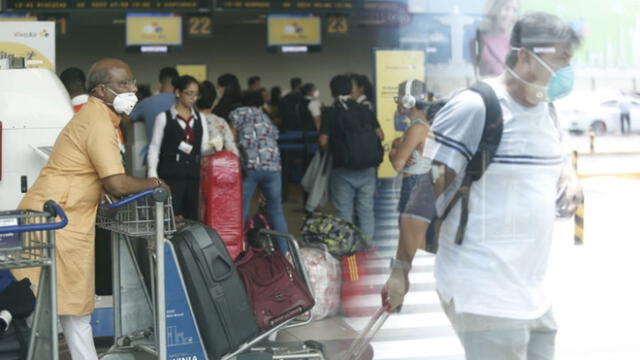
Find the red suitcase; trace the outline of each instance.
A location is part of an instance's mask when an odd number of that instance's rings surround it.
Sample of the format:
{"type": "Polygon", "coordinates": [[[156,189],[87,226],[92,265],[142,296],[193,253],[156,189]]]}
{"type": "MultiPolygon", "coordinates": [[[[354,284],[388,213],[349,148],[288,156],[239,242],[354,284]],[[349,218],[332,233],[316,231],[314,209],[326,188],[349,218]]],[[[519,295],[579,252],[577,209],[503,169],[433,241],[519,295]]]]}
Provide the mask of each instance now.
{"type": "Polygon", "coordinates": [[[244,250],[243,231],[242,186],[241,171],[238,156],[226,150],[203,157],[201,161],[200,203],[199,220],[203,223],[216,230],[222,239],[233,260],[244,250]]]}

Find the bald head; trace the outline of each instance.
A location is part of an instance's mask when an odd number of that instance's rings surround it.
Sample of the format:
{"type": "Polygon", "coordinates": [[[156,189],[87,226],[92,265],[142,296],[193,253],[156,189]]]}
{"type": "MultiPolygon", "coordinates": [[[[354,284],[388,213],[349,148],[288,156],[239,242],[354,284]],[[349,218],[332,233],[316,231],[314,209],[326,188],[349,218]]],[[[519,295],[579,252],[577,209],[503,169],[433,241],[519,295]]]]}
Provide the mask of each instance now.
{"type": "Polygon", "coordinates": [[[116,81],[121,81],[121,79],[133,79],[133,74],[128,64],[118,59],[110,58],[101,60],[91,66],[87,78],[87,88],[90,92],[96,88],[99,84],[107,84],[116,81]]]}

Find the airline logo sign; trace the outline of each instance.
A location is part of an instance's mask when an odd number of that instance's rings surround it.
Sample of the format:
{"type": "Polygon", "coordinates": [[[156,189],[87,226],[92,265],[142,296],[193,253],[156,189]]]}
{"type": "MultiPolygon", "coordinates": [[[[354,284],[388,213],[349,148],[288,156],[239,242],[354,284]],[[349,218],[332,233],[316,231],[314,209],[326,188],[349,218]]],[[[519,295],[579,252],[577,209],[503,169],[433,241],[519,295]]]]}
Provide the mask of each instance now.
{"type": "Polygon", "coordinates": [[[321,45],[321,22],[319,17],[311,16],[270,16],[268,20],[268,40],[270,46],[277,45],[321,45]]]}
{"type": "Polygon", "coordinates": [[[164,15],[142,14],[127,14],[127,46],[144,45],[182,45],[182,17],[170,14],[164,15]]]}

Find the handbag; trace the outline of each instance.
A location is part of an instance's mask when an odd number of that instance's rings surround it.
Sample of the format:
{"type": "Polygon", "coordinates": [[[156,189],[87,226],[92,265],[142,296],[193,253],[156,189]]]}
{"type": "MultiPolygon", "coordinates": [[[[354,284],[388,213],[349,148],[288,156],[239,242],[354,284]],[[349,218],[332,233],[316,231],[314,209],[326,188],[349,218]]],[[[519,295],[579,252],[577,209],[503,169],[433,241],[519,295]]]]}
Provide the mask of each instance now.
{"type": "Polygon", "coordinates": [[[315,304],[314,299],[306,285],[299,276],[289,261],[278,251],[270,252],[264,249],[259,249],[250,247],[236,259],[236,265],[239,271],[245,287],[249,301],[252,305],[260,330],[264,331],[272,328],[311,309],[315,304]]]}

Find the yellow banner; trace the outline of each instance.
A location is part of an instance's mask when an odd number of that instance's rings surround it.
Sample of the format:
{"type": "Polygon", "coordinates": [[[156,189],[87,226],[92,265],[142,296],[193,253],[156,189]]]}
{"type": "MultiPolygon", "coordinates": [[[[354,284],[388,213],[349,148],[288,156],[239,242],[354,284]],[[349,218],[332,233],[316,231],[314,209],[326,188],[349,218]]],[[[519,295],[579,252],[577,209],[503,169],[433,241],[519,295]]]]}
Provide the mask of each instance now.
{"type": "Polygon", "coordinates": [[[425,51],[403,50],[375,50],[374,54],[375,68],[375,83],[377,116],[381,126],[385,134],[385,140],[383,144],[385,149],[384,161],[380,166],[378,174],[379,178],[391,178],[397,175],[388,158],[388,154],[393,140],[402,135],[403,125],[397,124],[396,117],[397,106],[393,98],[398,95],[398,88],[399,84],[412,78],[425,80],[425,51]]]}
{"type": "Polygon", "coordinates": [[[268,45],[321,45],[321,23],[319,17],[276,16],[270,16],[268,19],[268,45]]]}
{"type": "Polygon", "coordinates": [[[182,18],[179,16],[143,16],[127,15],[127,36],[127,46],[138,45],[182,45],[182,18]]]}
{"type": "Polygon", "coordinates": [[[176,69],[180,76],[189,75],[193,77],[200,82],[207,80],[207,65],[176,65],[176,69]]]}

